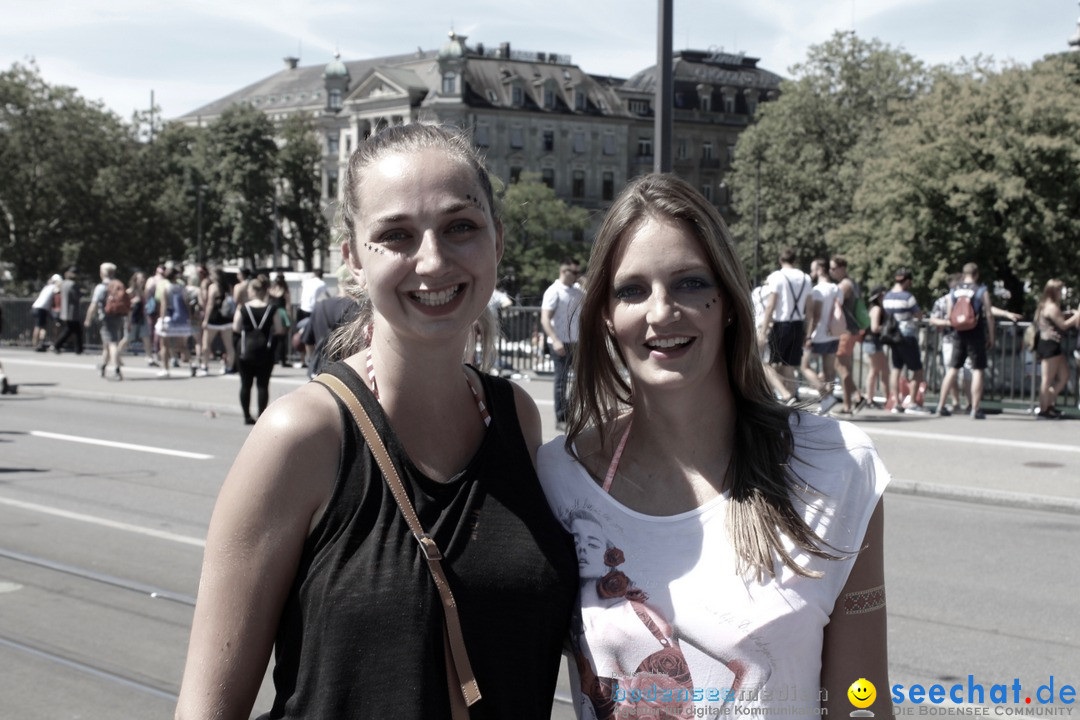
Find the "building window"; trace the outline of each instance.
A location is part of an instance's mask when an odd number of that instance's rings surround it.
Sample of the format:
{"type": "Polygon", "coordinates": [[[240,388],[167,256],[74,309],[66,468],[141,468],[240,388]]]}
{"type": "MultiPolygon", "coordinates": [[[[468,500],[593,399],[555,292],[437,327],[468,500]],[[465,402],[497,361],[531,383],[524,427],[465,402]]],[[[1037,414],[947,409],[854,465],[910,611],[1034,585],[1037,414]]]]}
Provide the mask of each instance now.
{"type": "Polygon", "coordinates": [[[606,201],[613,200],[614,194],[614,173],[611,171],[604,171],[602,175],[602,199],[606,201]]]}
{"type": "Polygon", "coordinates": [[[647,115],[649,112],[649,104],[648,100],[636,99],[628,102],[630,112],[639,115],[647,115]]]}
{"type": "Polygon", "coordinates": [[[734,162],[735,158],[735,153],[736,145],[733,143],[729,143],[727,146],[727,161],[728,167],[734,162]]]}
{"type": "Polygon", "coordinates": [[[346,155],[351,154],[352,146],[352,136],[348,133],[345,137],[345,149],[346,155]]]}
{"type": "Polygon", "coordinates": [[[758,99],[756,92],[748,92],[746,96],[747,111],[748,115],[752,116],[756,114],[758,99]]]}
{"type": "Polygon", "coordinates": [[[545,130],[543,133],[543,150],[547,152],[553,152],[555,142],[553,130],[545,130]]]}
{"type": "Polygon", "coordinates": [[[510,183],[516,183],[519,181],[522,170],[522,168],[517,166],[511,166],[510,171],[510,183]]]}
{"type": "Polygon", "coordinates": [[[549,87],[545,87],[543,92],[544,104],[544,108],[550,110],[555,108],[555,95],[554,90],[549,87]]]}
{"type": "Polygon", "coordinates": [[[713,202],[713,187],[711,183],[706,183],[701,186],[702,194],[708,202],[713,202]]]}
{"type": "Polygon", "coordinates": [[[575,109],[579,112],[585,112],[587,105],[587,96],[585,92],[578,89],[575,93],[575,109]]]}
{"type": "Polygon", "coordinates": [[[476,126],[474,137],[475,143],[478,147],[488,147],[490,144],[490,130],[488,125],[484,124],[480,124],[476,126]]]}
{"type": "Polygon", "coordinates": [[[713,143],[710,141],[705,141],[702,145],[702,158],[708,160],[713,159],[714,155],[713,143]]]}
{"type": "Polygon", "coordinates": [[[524,93],[522,88],[515,84],[512,88],[512,104],[517,107],[523,106],[524,102],[524,93]]]}
{"type": "Polygon", "coordinates": [[[704,94],[699,98],[700,106],[700,110],[707,113],[711,111],[711,95],[704,94]]]}
{"type": "Polygon", "coordinates": [[[652,137],[639,137],[638,142],[637,154],[639,157],[652,156],[653,154],[652,137]]]}
{"type": "Polygon", "coordinates": [[[339,139],[337,134],[332,133],[327,135],[327,153],[332,156],[338,155],[339,151],[339,139]]]}
{"type": "Polygon", "coordinates": [[[735,111],[735,97],[725,92],[723,99],[724,109],[725,113],[733,114],[735,111]]]}
{"type": "Polygon", "coordinates": [[[584,153],[586,151],[585,142],[585,133],[582,131],[575,131],[572,136],[573,144],[573,151],[578,154],[584,153]]]}
{"type": "Polygon", "coordinates": [[[452,72],[444,73],[442,80],[442,94],[447,95],[452,95],[456,93],[456,74],[452,72]]]}
{"type": "Polygon", "coordinates": [[[616,151],[615,140],[614,133],[608,132],[603,135],[603,155],[614,155],[616,151]]]}
{"type": "Polygon", "coordinates": [[[338,179],[335,173],[334,175],[329,175],[327,179],[327,197],[331,200],[336,200],[338,193],[338,179]]]}
{"type": "Polygon", "coordinates": [[[684,160],[688,158],[688,140],[684,137],[677,138],[676,153],[676,158],[684,160]]]}
{"type": "Polygon", "coordinates": [[[486,92],[486,95],[489,102],[493,104],[498,104],[498,94],[494,90],[489,88],[486,92]]]}
{"type": "Polygon", "coordinates": [[[555,170],[550,168],[546,168],[542,170],[542,182],[550,188],[555,189],[555,170]]]}
{"type": "Polygon", "coordinates": [[[582,170],[574,170],[572,176],[572,197],[577,198],[581,198],[585,196],[585,172],[582,170]]]}
{"type": "Polygon", "coordinates": [[[524,147],[524,135],[522,127],[512,127],[510,133],[510,145],[512,148],[519,149],[524,147]]]}
{"type": "Polygon", "coordinates": [[[328,104],[331,109],[338,110],[342,108],[342,100],[341,91],[338,89],[329,90],[328,104]]]}

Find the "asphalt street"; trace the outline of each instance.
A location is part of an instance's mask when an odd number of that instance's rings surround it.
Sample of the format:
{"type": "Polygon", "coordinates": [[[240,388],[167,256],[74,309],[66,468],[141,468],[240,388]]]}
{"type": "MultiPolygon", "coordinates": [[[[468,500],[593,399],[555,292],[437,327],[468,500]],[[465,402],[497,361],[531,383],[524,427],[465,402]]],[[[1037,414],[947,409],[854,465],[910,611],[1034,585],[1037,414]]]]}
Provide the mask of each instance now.
{"type": "MultiPolygon", "coordinates": [[[[206,528],[217,490],[248,430],[240,420],[235,376],[158,380],[154,370],[130,360],[123,383],[98,378],[91,358],[2,351],[0,361],[20,394],[0,399],[0,718],[169,718],[181,673],[206,528]]],[[[980,423],[966,418],[898,417],[870,411],[856,418],[876,443],[895,480],[887,494],[886,544],[891,683],[905,685],[962,682],[972,675],[987,685],[1018,680],[1031,691],[1054,675],[1058,684],[1080,684],[1080,607],[1073,550],[1080,540],[1080,422],[1038,422],[1020,413],[1000,414],[980,423]]],[[[555,437],[549,380],[535,378],[522,383],[538,401],[548,439],[555,437]]],[[[303,370],[287,368],[271,381],[277,397],[305,382],[303,370]]],[[[553,718],[573,717],[568,706],[558,701],[553,718]]],[[[266,710],[270,697],[266,686],[255,708],[266,710]]],[[[568,695],[564,677],[559,698],[568,695]]]]}

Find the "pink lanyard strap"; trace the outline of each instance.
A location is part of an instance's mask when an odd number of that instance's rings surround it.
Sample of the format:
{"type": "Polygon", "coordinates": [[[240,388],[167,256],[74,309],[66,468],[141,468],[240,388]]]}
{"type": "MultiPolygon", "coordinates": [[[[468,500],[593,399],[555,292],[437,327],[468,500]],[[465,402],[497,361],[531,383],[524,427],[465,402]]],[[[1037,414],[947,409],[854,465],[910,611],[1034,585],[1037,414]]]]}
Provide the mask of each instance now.
{"type": "Polygon", "coordinates": [[[609,493],[613,481],[616,473],[629,436],[632,425],[632,420],[629,420],[622,436],[610,463],[602,488],[605,493],[609,493]]]}
{"type": "MultiPolygon", "coordinates": [[[[469,377],[467,371],[463,370],[465,375],[465,379],[470,389],[477,404],[481,418],[486,426],[490,426],[491,418],[490,414],[469,377]]],[[[366,366],[372,392],[376,399],[380,399],[376,379],[372,352],[369,346],[367,353],[366,366]]]]}

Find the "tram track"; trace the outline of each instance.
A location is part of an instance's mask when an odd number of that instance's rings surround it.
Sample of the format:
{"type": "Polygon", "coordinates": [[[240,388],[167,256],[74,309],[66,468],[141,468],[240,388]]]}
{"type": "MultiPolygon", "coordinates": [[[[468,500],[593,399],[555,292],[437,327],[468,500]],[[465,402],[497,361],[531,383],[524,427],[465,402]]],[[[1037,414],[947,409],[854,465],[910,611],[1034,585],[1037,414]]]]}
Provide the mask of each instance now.
{"type": "Polygon", "coordinates": [[[178,593],[132,580],[120,577],[11,550],[0,548],[0,558],[6,559],[111,586],[149,597],[192,607],[195,605],[195,596],[178,593]]]}

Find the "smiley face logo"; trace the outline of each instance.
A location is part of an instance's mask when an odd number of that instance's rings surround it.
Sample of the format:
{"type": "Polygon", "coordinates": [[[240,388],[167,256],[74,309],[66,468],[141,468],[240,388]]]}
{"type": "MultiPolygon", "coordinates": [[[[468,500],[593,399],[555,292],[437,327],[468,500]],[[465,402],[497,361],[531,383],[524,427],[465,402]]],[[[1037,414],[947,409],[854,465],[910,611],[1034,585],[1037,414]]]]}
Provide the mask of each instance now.
{"type": "Polygon", "coordinates": [[[851,704],[857,708],[864,709],[873,704],[876,698],[876,688],[872,683],[864,678],[860,678],[849,687],[848,692],[848,697],[851,704]]]}

